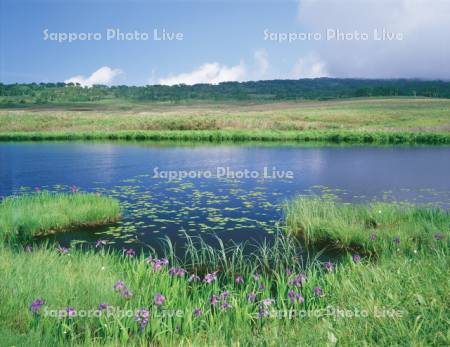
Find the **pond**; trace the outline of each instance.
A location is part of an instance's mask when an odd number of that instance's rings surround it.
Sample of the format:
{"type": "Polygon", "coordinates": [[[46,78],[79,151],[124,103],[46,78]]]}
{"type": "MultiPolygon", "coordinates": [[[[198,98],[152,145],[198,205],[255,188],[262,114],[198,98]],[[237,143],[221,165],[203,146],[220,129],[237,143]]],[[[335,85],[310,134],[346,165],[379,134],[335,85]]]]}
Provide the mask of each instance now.
{"type": "Polygon", "coordinates": [[[82,191],[97,192],[120,199],[124,210],[124,218],[117,224],[92,230],[71,231],[50,236],[64,246],[75,240],[93,243],[98,239],[106,239],[119,248],[160,247],[160,238],[167,236],[175,243],[182,243],[185,235],[201,235],[207,242],[214,242],[216,235],[225,241],[257,241],[270,240],[278,227],[282,226],[282,206],[285,201],[300,194],[334,197],[351,202],[366,202],[372,200],[405,200],[419,204],[430,204],[448,209],[450,201],[450,147],[365,147],[278,145],[249,144],[243,145],[224,144],[220,145],[199,144],[195,145],[140,143],[43,142],[39,143],[0,143],[0,196],[32,192],[36,187],[53,191],[69,191],[74,184],[82,191]],[[177,175],[176,179],[169,179],[169,175],[177,175]],[[183,178],[184,174],[192,177],[183,178]]]}

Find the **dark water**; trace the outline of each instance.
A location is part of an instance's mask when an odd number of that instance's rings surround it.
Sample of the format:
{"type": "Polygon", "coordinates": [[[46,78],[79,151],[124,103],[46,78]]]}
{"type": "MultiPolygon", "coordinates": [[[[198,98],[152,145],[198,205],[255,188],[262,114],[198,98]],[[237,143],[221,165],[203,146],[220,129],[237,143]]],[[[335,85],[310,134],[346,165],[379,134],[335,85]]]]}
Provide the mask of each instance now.
{"type": "Polygon", "coordinates": [[[362,202],[373,200],[406,200],[421,204],[433,204],[448,208],[450,201],[450,147],[308,147],[294,146],[230,145],[164,146],[151,144],[90,143],[4,143],[0,144],[0,195],[20,194],[32,191],[37,187],[54,191],[68,191],[73,184],[83,191],[94,191],[120,198],[126,217],[115,225],[95,230],[61,233],[53,237],[62,244],[68,244],[73,240],[95,241],[100,238],[108,240],[119,247],[138,247],[148,245],[158,248],[160,238],[167,235],[172,241],[181,243],[181,234],[201,235],[210,242],[215,234],[223,239],[236,241],[269,239],[282,219],[282,205],[285,200],[300,194],[335,196],[345,201],[362,202]],[[173,180],[152,177],[156,166],[159,170],[217,172],[217,168],[227,168],[234,172],[246,169],[256,171],[258,178],[192,178],[173,180]],[[272,176],[273,169],[293,172],[293,178],[262,178],[265,167],[272,176]]]}

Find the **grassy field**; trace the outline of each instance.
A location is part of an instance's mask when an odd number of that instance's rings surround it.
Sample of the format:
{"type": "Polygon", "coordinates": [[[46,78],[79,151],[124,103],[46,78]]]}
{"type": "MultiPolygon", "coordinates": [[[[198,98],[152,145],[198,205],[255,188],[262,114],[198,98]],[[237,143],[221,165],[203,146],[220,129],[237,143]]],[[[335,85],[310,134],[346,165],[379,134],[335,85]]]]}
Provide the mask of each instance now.
{"type": "MultiPolygon", "coordinates": [[[[273,246],[262,245],[253,255],[244,256],[241,247],[214,250],[202,243],[188,242],[186,253],[188,261],[175,258],[169,240],[165,259],[129,253],[109,252],[103,247],[84,252],[74,249],[60,253],[52,245],[34,246],[32,250],[18,246],[0,247],[0,263],[2,303],[0,307],[0,346],[61,346],[65,345],[94,346],[169,346],[173,345],[200,346],[257,346],[261,345],[330,346],[448,346],[450,342],[450,314],[447,306],[450,301],[448,215],[438,215],[435,221],[428,210],[417,209],[413,211],[391,204],[383,209],[380,217],[371,215],[377,210],[348,205],[331,207],[329,223],[325,226],[315,203],[300,204],[296,200],[289,210],[309,209],[301,213],[309,226],[311,240],[325,228],[330,235],[334,229],[339,236],[343,226],[350,228],[350,235],[371,225],[388,222],[390,213],[408,226],[414,226],[413,231],[430,240],[422,248],[405,237],[392,247],[387,243],[381,243],[377,258],[351,252],[346,248],[339,263],[322,262],[315,258],[302,259],[299,240],[293,236],[298,229],[298,223],[287,222],[288,233],[279,233],[273,246]],[[441,226],[445,232],[435,236],[441,226]]],[[[379,231],[390,238],[391,232],[379,231]]]]}
{"type": "Polygon", "coordinates": [[[345,141],[352,137],[357,143],[369,138],[372,143],[382,138],[395,137],[401,142],[414,142],[432,134],[440,138],[439,142],[449,142],[450,124],[450,100],[444,99],[410,98],[399,98],[385,99],[373,98],[371,99],[354,99],[335,101],[311,101],[272,103],[199,103],[180,105],[176,104],[150,103],[100,102],[92,104],[28,107],[21,109],[0,109],[0,140],[77,139],[159,139],[226,140],[287,140],[306,141],[312,138],[324,141],[336,140],[345,141]]]}
{"type": "Polygon", "coordinates": [[[76,187],[72,187],[73,193],[60,193],[56,194],[45,192],[40,192],[33,194],[16,197],[10,197],[3,199],[0,203],[0,241],[11,242],[29,240],[39,234],[44,234],[71,228],[75,227],[99,225],[112,222],[120,216],[120,206],[117,200],[107,197],[84,193],[75,192],[76,187]]]}

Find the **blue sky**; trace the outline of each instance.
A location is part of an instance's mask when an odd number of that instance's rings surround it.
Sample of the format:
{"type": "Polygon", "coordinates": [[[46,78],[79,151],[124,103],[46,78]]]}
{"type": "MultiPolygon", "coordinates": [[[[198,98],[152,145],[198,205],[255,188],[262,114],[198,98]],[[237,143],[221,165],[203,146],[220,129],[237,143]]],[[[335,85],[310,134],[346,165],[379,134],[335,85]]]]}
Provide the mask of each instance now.
{"type": "Polygon", "coordinates": [[[208,82],[215,83],[225,80],[252,80],[277,78],[330,77],[388,77],[450,78],[450,49],[443,42],[448,42],[450,9],[450,2],[438,0],[425,2],[419,0],[399,1],[337,1],[315,0],[285,1],[167,1],[41,1],[1,0],[0,81],[4,83],[74,81],[87,85],[94,83],[140,85],[159,83],[167,84],[208,82]],[[101,40],[66,42],[44,40],[44,29],[51,33],[101,33],[101,40]],[[110,28],[116,28],[123,32],[135,31],[151,33],[148,41],[128,41],[106,40],[106,30],[110,28]],[[299,40],[278,42],[275,34],[322,33],[320,40],[299,40]],[[183,33],[183,41],[153,41],[153,29],[183,33]],[[373,36],[374,29],[387,28],[391,34],[402,34],[402,39],[376,41],[373,36]],[[354,36],[340,40],[326,39],[327,30],[350,33],[354,36]],[[368,40],[357,40],[355,31],[368,34],[368,40]],[[272,34],[269,40],[265,31],[272,34]]]}

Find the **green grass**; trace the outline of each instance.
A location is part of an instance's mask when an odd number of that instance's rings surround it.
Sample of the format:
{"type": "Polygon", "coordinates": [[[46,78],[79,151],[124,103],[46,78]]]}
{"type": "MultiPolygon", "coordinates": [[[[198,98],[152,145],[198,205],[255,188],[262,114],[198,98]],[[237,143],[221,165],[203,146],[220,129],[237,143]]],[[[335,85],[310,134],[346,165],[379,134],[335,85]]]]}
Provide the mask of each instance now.
{"type": "Polygon", "coordinates": [[[293,262],[282,264],[285,257],[294,255],[282,248],[270,255],[264,254],[244,260],[238,252],[229,253],[229,261],[223,261],[220,252],[208,259],[208,267],[221,266],[217,281],[211,284],[201,283],[190,284],[186,278],[174,278],[168,274],[167,268],[155,273],[143,258],[126,258],[116,253],[71,251],[63,256],[51,248],[41,247],[29,253],[10,249],[0,249],[1,294],[0,319],[2,324],[0,345],[64,346],[69,345],[98,346],[102,345],[159,346],[237,346],[334,345],[333,341],[342,346],[360,345],[373,346],[446,346],[450,343],[448,303],[450,299],[450,286],[448,274],[449,254],[443,251],[419,252],[413,256],[396,254],[373,263],[367,259],[355,265],[348,257],[330,273],[315,260],[302,267],[293,262]],[[151,310],[151,318],[143,333],[132,316],[58,318],[45,315],[46,310],[61,310],[68,306],[79,310],[95,310],[100,303],[106,303],[120,309],[135,311],[143,307],[151,310]],[[229,291],[228,301],[233,307],[224,311],[210,304],[211,295],[221,295],[225,290],[229,291]],[[112,287],[121,279],[134,294],[127,300],[112,287]],[[37,315],[30,313],[29,306],[36,298],[43,298],[46,303],[37,315]],[[273,299],[268,316],[258,319],[259,308],[267,298],[273,299]],[[302,288],[297,288],[289,282],[299,273],[303,273],[308,277],[302,288]],[[306,300],[302,303],[291,303],[288,297],[290,288],[300,293],[306,300]],[[155,293],[161,293],[167,298],[163,306],[157,307],[152,303],[155,293]],[[249,303],[246,296],[251,292],[257,293],[256,303],[249,303]],[[282,318],[294,312],[306,312],[304,317],[282,318]],[[264,260],[275,261],[277,265],[269,269],[264,267],[264,260]],[[318,285],[323,289],[323,296],[316,296],[312,290],[318,285]],[[239,285],[234,282],[235,274],[241,275],[245,282],[239,285]],[[194,308],[200,308],[203,314],[198,318],[193,315],[194,308]],[[258,283],[251,276],[257,272],[262,275],[258,283]],[[287,269],[293,270],[295,275],[288,276],[287,269]],[[266,289],[258,289],[260,283],[265,283],[266,289]],[[348,317],[349,312],[360,316],[348,317]]]}
{"type": "Polygon", "coordinates": [[[288,232],[299,235],[310,245],[328,246],[336,249],[352,251],[378,256],[385,253],[399,252],[413,252],[423,249],[428,250],[433,249],[442,242],[435,240],[436,236],[448,237],[450,233],[450,212],[440,209],[419,207],[407,204],[387,203],[378,202],[358,205],[344,203],[318,198],[300,197],[286,205],[285,213],[288,232]]]}
{"type": "Polygon", "coordinates": [[[221,242],[216,250],[199,239],[187,237],[187,247],[184,257],[178,258],[173,254],[173,245],[166,238],[165,255],[170,263],[156,271],[144,254],[132,258],[105,248],[82,250],[74,248],[62,255],[52,244],[34,245],[32,252],[17,244],[0,245],[0,290],[2,301],[0,308],[0,346],[180,346],[310,346],[448,346],[450,342],[450,315],[448,308],[450,289],[449,217],[447,212],[393,204],[351,205],[313,199],[292,201],[286,215],[288,232],[302,224],[312,242],[321,233],[346,240],[345,235],[358,235],[362,230],[379,233],[379,244],[358,249],[376,252],[376,258],[361,251],[363,258],[358,262],[354,262],[352,247],[341,247],[343,254],[332,270],[328,270],[322,261],[302,251],[302,240],[292,233],[280,231],[275,237],[275,244],[261,244],[250,256],[244,253],[242,244],[227,248],[221,242]],[[72,307],[80,314],[84,311],[95,311],[101,302],[132,313],[144,307],[150,311],[150,319],[143,332],[132,315],[95,315],[57,318],[47,313],[72,307]],[[212,295],[220,295],[228,290],[227,302],[233,307],[224,310],[210,303],[212,295]],[[211,283],[189,282],[188,277],[194,273],[202,277],[217,270],[217,279],[211,283]],[[134,295],[128,298],[113,288],[120,279],[134,295]],[[180,277],[170,276],[170,267],[184,267],[189,273],[180,277]],[[38,298],[46,301],[36,314],[30,311],[30,304],[38,298]],[[305,301],[292,303],[288,296],[290,289],[301,294],[305,301]],[[163,306],[156,306],[152,300],[158,292],[166,296],[163,306]],[[265,299],[273,299],[266,315],[258,316],[265,299]],[[401,232],[401,243],[392,248],[391,237],[401,232]],[[306,279],[299,288],[292,281],[301,273],[306,279]],[[248,293],[256,293],[256,302],[248,302],[248,293]],[[442,239],[434,237],[436,229],[444,233],[442,239]],[[202,309],[202,314],[198,317],[193,314],[195,308],[202,309]],[[319,286],[323,293],[317,296],[313,290],[319,286]],[[235,283],[236,276],[242,276],[244,283],[235,283]]]}
{"type": "Polygon", "coordinates": [[[80,107],[60,107],[12,109],[0,109],[0,141],[40,140],[77,140],[100,139],[146,140],[244,141],[318,141],[333,142],[374,143],[450,143],[450,100],[443,99],[409,98],[399,98],[385,99],[373,98],[335,101],[313,102],[309,101],[274,103],[238,103],[175,105],[144,103],[128,103],[125,108],[118,105],[104,108],[95,103],[80,107]]]}
{"type": "Polygon", "coordinates": [[[374,132],[340,131],[304,131],[300,132],[290,131],[225,130],[209,131],[195,131],[187,130],[185,131],[126,131],[104,132],[28,132],[0,133],[0,141],[30,141],[73,140],[124,140],[137,141],[141,140],[160,141],[189,141],[212,142],[243,142],[247,141],[268,142],[304,142],[343,143],[356,144],[360,143],[371,144],[450,144],[450,133],[395,132],[384,132],[380,131],[374,132]]]}
{"type": "Polygon", "coordinates": [[[31,240],[34,236],[76,227],[85,226],[94,226],[112,222],[120,216],[120,207],[118,201],[108,197],[85,193],[55,193],[42,192],[38,193],[4,198],[0,203],[0,240],[8,242],[31,240]]]}

